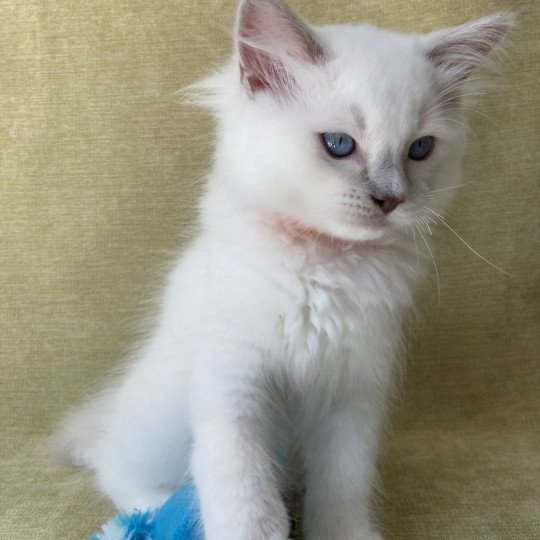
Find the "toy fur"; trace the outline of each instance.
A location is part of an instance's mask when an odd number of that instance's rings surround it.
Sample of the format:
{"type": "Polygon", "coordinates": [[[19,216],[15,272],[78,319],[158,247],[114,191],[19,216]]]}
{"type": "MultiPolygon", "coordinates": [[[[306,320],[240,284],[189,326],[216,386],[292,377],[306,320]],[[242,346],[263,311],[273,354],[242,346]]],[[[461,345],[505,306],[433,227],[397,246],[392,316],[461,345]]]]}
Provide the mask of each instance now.
{"type": "Polygon", "coordinates": [[[204,540],[200,515],[198,498],[194,484],[187,484],[169,498],[161,508],[153,511],[136,511],[131,514],[122,513],[102,527],[102,532],[92,537],[92,540],[204,540]]]}

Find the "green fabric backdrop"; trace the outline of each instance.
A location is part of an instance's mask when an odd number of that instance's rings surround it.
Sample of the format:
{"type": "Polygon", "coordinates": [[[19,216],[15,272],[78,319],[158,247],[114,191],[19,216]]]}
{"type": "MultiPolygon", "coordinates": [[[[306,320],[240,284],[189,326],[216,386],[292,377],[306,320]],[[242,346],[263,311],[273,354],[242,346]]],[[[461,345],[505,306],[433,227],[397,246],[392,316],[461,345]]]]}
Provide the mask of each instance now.
{"type": "MultiPolygon", "coordinates": [[[[138,320],[152,291],[163,282],[165,260],[182,242],[195,215],[194,206],[211,147],[211,121],[177,104],[173,92],[204,74],[228,54],[234,11],[233,1],[49,0],[15,0],[0,2],[0,323],[1,401],[0,539],[72,539],[88,537],[113,511],[94,491],[88,475],[59,468],[46,455],[46,438],[62,411],[85,396],[135,339],[138,320]]],[[[387,539],[540,539],[540,520],[539,211],[539,14],[537,1],[393,0],[353,0],[337,4],[321,0],[293,0],[290,4],[314,23],[371,21],[397,29],[419,31],[459,23],[505,7],[521,12],[503,73],[506,82],[480,105],[482,114],[471,113],[472,134],[462,187],[448,222],[477,250],[513,275],[511,279],[482,262],[446,230],[439,231],[436,251],[441,285],[439,304],[433,275],[426,285],[420,303],[423,319],[411,343],[408,376],[383,463],[384,494],[379,507],[387,539]]]]}

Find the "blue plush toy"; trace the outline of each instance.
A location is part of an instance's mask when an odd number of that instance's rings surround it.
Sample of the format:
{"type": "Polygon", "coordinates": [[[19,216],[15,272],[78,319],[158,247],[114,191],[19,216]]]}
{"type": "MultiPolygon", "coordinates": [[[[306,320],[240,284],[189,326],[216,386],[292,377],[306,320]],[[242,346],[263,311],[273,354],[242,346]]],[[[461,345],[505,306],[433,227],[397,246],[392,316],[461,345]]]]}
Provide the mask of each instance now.
{"type": "Polygon", "coordinates": [[[204,540],[204,536],[196,487],[192,484],[187,484],[167,500],[162,507],[154,511],[144,512],[137,511],[130,515],[121,514],[103,526],[102,532],[92,537],[92,540],[204,540]]]}

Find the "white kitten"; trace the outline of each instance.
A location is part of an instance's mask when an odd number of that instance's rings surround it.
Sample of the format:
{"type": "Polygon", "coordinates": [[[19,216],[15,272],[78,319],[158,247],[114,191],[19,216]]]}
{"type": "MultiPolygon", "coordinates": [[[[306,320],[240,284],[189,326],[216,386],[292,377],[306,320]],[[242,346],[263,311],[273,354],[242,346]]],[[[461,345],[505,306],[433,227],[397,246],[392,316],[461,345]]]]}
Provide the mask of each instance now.
{"type": "Polygon", "coordinates": [[[461,27],[425,35],[402,34],[367,26],[311,27],[296,17],[280,0],[245,0],[239,7],[236,48],[232,61],[220,72],[197,87],[220,122],[215,161],[201,205],[201,231],[170,276],[156,330],[120,384],[66,419],[58,444],[71,461],[95,469],[100,488],[122,509],[155,507],[192,477],[200,495],[207,540],[283,540],[289,535],[286,502],[291,491],[304,488],[305,539],[380,539],[369,515],[379,434],[402,345],[402,321],[412,304],[412,293],[421,273],[414,237],[415,225],[444,209],[458,177],[466,136],[461,101],[471,90],[471,74],[500,43],[512,23],[509,13],[499,13],[461,27]]]}

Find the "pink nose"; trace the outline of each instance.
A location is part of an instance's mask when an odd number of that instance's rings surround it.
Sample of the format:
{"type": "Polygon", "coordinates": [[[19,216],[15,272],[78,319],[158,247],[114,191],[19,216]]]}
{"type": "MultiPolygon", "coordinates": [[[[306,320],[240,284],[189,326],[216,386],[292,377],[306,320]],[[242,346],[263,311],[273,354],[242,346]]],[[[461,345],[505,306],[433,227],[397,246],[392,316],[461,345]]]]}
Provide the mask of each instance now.
{"type": "Polygon", "coordinates": [[[387,214],[393,211],[399,204],[403,202],[404,198],[401,196],[393,197],[395,196],[388,196],[382,199],[379,199],[373,196],[370,196],[374,203],[380,207],[384,214],[387,214]]]}

